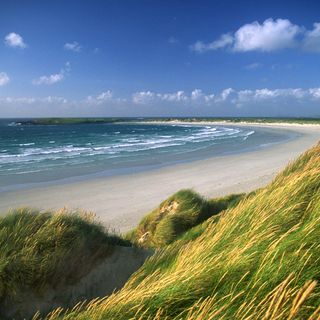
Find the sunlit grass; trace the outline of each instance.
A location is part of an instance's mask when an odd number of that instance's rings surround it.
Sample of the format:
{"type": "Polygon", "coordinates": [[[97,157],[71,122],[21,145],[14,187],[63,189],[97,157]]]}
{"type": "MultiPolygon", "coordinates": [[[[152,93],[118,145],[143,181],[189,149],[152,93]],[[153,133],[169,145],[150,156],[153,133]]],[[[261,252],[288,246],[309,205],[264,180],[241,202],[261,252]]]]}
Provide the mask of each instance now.
{"type": "Polygon", "coordinates": [[[186,189],[187,190],[181,190],[162,202],[160,206],[144,217],[136,228],[127,234],[126,238],[138,245],[145,247],[150,247],[159,248],[169,244],[176,240],[187,231],[203,222],[209,218],[221,212],[229,207],[235,206],[246,194],[240,194],[230,195],[225,197],[208,200],[202,197],[194,191],[186,189]]]}
{"type": "Polygon", "coordinates": [[[260,319],[266,320],[287,319],[315,320],[320,318],[320,290],[318,282],[320,278],[320,242],[320,144],[306,153],[280,173],[271,184],[241,201],[238,205],[221,213],[219,219],[213,217],[197,227],[201,230],[189,241],[181,239],[157,251],[127,283],[123,289],[107,298],[93,301],[86,305],[79,305],[70,311],[55,310],[47,319],[114,319],[118,320],[139,319],[235,319],[239,320],[260,319]]]}

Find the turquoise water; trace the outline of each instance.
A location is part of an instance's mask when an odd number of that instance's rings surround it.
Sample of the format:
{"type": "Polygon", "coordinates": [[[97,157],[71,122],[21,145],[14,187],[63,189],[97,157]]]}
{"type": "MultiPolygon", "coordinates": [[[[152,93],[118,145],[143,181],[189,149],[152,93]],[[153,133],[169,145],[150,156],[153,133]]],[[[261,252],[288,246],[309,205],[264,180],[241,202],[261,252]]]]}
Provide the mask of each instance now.
{"type": "Polygon", "coordinates": [[[93,176],[106,176],[130,173],[157,168],[177,163],[186,162],[233,153],[239,153],[263,147],[293,138],[295,134],[282,130],[247,127],[202,125],[133,124],[135,123],[119,124],[44,125],[22,125],[12,120],[0,120],[0,192],[22,187],[32,184],[62,180],[85,178],[93,176]]]}

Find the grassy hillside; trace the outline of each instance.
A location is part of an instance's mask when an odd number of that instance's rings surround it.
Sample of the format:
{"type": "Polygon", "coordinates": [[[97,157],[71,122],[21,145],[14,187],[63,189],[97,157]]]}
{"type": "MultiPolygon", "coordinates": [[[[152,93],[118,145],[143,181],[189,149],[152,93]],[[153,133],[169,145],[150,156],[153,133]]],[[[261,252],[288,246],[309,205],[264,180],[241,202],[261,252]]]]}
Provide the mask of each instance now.
{"type": "Polygon", "coordinates": [[[271,184],[242,201],[235,207],[224,211],[218,221],[214,217],[187,232],[196,234],[187,241],[183,238],[162,249],[158,250],[128,282],[122,290],[105,299],[93,301],[87,306],[80,306],[68,311],[56,310],[49,319],[124,319],[243,319],[304,319],[314,320],[320,318],[320,288],[318,282],[320,278],[320,246],[319,242],[320,230],[320,145],[317,145],[284,170],[271,184]]]}
{"type": "Polygon", "coordinates": [[[102,226],[94,222],[92,214],[84,213],[70,213],[63,209],[56,212],[39,213],[38,211],[24,208],[13,211],[5,217],[0,218],[0,312],[3,307],[4,300],[14,301],[20,292],[30,289],[34,292],[40,293],[49,287],[54,288],[61,286],[73,284],[84,275],[99,261],[111,253],[115,245],[126,246],[131,244],[113,235],[109,235],[102,226]]]}
{"type": "Polygon", "coordinates": [[[192,228],[206,220],[210,217],[217,214],[226,209],[237,204],[246,194],[232,195],[215,199],[207,200],[191,190],[181,190],[170,197],[160,204],[160,206],[144,217],[139,224],[137,228],[127,234],[126,238],[137,245],[144,247],[160,248],[171,243],[188,230],[192,228]]]}

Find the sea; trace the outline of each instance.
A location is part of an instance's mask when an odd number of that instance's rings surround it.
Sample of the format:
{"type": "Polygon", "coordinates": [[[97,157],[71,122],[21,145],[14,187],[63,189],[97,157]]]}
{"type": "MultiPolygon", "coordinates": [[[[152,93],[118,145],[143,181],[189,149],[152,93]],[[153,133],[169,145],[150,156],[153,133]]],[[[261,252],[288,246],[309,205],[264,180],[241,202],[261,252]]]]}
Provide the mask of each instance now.
{"type": "Polygon", "coordinates": [[[97,177],[131,174],[148,170],[152,170],[167,166],[231,154],[238,154],[262,148],[266,148],[295,138],[297,134],[287,130],[233,125],[181,124],[162,124],[154,123],[148,124],[131,122],[125,123],[100,123],[49,125],[41,125],[23,124],[15,119],[0,120],[0,193],[21,188],[87,179],[97,177]]]}

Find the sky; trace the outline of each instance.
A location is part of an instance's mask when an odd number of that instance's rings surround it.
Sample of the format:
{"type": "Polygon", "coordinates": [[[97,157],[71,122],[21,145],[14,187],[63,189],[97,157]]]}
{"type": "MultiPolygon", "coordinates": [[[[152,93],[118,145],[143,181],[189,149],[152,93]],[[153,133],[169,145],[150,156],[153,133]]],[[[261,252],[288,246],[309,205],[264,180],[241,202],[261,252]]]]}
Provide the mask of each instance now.
{"type": "Polygon", "coordinates": [[[227,116],[320,117],[320,1],[293,1],[169,0],[142,0],[74,1],[50,0],[32,1],[0,0],[0,117],[105,116],[227,116]]]}

